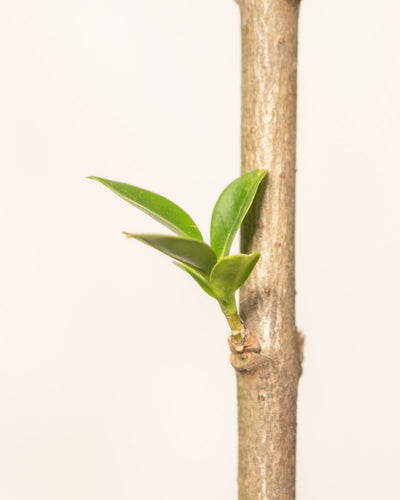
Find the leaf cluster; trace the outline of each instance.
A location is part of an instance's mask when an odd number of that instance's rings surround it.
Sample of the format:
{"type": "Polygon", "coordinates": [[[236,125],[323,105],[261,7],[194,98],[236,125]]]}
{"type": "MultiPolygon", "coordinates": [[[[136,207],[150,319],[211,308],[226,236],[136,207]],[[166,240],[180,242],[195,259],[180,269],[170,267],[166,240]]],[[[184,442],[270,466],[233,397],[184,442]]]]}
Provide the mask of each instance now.
{"type": "Polygon", "coordinates": [[[124,233],[127,237],[136,239],[158,250],[172,258],[174,263],[192,277],[206,293],[217,300],[229,323],[233,332],[240,332],[243,327],[236,309],[235,293],[247,279],[260,257],[259,251],[249,255],[243,254],[229,255],[233,241],[253,201],[260,183],[266,174],[266,170],[256,170],[245,174],[236,179],[225,188],[218,199],[212,213],[210,233],[210,245],[205,242],[201,233],[194,221],[184,210],[163,196],[135,186],[94,176],[88,178],[98,181],[129,203],[146,213],[172,231],[176,235],[154,234],[140,234],[124,233]]]}

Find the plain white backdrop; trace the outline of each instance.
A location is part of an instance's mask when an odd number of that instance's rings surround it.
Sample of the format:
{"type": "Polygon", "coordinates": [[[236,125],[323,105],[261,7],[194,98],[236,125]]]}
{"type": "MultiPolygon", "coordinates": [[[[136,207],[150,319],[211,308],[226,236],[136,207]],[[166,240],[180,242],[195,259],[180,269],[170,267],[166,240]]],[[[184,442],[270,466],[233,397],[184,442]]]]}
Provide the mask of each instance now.
{"type": "MultiPolygon", "coordinates": [[[[157,232],[157,224],[85,176],[97,175],[136,184],[166,195],[185,208],[206,234],[213,205],[223,187],[239,174],[240,78],[239,7],[231,0],[148,0],[144,2],[121,0],[0,0],[0,496],[1,500],[232,500],[236,497],[236,421],[235,380],[226,341],[229,332],[217,305],[164,256],[122,236],[120,231],[157,232]]],[[[399,290],[400,220],[399,184],[400,84],[399,2],[362,0],[327,2],[305,0],[301,8],[299,56],[297,252],[297,323],[306,336],[306,357],[300,387],[298,427],[298,500],[371,500],[400,498],[398,477],[400,446],[399,290]]]]}

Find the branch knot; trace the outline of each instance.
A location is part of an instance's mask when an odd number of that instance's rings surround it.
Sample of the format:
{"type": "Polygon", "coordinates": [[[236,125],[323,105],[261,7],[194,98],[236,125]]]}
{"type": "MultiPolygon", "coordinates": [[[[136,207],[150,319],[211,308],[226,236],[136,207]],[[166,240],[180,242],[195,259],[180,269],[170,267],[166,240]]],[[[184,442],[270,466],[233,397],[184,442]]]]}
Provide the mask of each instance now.
{"type": "Polygon", "coordinates": [[[264,357],[261,354],[261,347],[258,341],[248,333],[246,329],[243,329],[239,338],[234,333],[229,336],[228,341],[231,352],[230,362],[237,372],[250,372],[255,370],[262,362],[264,357]]]}

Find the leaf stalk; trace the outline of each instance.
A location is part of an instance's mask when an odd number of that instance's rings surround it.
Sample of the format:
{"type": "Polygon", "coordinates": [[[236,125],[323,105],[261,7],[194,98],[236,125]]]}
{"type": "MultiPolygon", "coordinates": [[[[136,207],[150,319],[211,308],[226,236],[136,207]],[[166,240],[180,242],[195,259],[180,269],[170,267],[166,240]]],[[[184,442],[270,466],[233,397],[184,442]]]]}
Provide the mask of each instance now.
{"type": "Polygon", "coordinates": [[[229,302],[219,301],[220,308],[225,316],[230,327],[232,336],[235,338],[235,341],[240,343],[244,340],[244,336],[241,334],[244,330],[244,324],[238,312],[236,304],[235,298],[234,296],[230,298],[229,302]]]}

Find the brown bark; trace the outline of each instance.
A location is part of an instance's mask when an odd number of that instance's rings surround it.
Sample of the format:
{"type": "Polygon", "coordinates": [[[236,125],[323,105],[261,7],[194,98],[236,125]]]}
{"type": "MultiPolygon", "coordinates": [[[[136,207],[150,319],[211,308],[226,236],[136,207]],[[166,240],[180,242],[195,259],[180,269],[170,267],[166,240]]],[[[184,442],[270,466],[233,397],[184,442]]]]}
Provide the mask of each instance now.
{"type": "Polygon", "coordinates": [[[249,335],[243,354],[233,351],[231,361],[237,371],[239,434],[239,500],[294,500],[295,493],[296,417],[297,389],[301,368],[301,340],[295,325],[294,236],[295,208],[296,95],[297,35],[299,1],[295,0],[239,0],[242,35],[242,173],[257,169],[267,169],[269,173],[251,211],[245,221],[242,232],[242,252],[261,251],[261,259],[241,291],[241,314],[249,335]]]}

